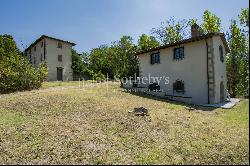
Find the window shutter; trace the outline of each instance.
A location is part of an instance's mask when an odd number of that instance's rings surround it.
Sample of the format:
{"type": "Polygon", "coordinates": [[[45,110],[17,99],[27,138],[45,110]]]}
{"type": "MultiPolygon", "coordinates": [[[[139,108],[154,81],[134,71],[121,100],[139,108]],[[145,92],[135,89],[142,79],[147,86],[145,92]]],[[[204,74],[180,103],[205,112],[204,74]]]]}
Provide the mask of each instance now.
{"type": "Polygon", "coordinates": [[[157,53],[157,63],[160,63],[160,53],[157,53]]]}
{"type": "Polygon", "coordinates": [[[184,57],[184,48],[182,46],[180,49],[180,59],[183,59],[184,57]]]}
{"type": "Polygon", "coordinates": [[[151,56],[151,64],[154,64],[155,63],[155,59],[154,56],[155,58],[154,54],[149,55],[151,56]]]}
{"type": "Polygon", "coordinates": [[[177,59],[176,58],[176,49],[174,49],[173,54],[173,60],[177,59]]]}

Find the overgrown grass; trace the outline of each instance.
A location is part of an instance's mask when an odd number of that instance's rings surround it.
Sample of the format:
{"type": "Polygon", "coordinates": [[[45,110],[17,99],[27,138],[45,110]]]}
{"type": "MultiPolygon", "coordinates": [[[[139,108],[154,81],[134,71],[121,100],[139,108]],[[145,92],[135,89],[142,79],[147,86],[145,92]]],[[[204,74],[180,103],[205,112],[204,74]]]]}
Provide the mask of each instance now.
{"type": "Polygon", "coordinates": [[[60,86],[82,86],[84,84],[88,84],[92,82],[91,80],[87,81],[74,81],[64,82],[60,81],[48,82],[43,82],[42,87],[43,88],[57,87],[60,86]]]}
{"type": "MultiPolygon", "coordinates": [[[[248,106],[249,101],[245,100],[233,109],[216,109],[212,111],[202,111],[203,107],[198,110],[187,110],[184,104],[172,103],[159,99],[133,95],[122,91],[117,84],[110,83],[107,85],[103,84],[93,87],[89,86],[78,88],[66,88],[58,91],[46,89],[37,91],[25,92],[0,97],[0,164],[249,164],[249,134],[248,117],[249,113],[248,106]],[[136,107],[146,107],[149,111],[149,116],[135,116],[129,112],[136,107]]],[[[54,86],[54,83],[47,83],[47,87],[54,86]]],[[[62,83],[71,86],[75,83],[62,83]]]]}

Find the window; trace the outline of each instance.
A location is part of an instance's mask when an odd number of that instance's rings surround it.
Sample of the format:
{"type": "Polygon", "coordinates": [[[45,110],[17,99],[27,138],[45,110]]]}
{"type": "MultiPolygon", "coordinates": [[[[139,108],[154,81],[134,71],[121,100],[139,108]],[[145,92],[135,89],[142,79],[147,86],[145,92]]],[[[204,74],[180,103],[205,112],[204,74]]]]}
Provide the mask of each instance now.
{"type": "Polygon", "coordinates": [[[174,54],[173,58],[174,60],[178,60],[178,61],[183,59],[184,57],[184,47],[178,47],[180,48],[175,48],[174,50],[174,54]]]}
{"type": "Polygon", "coordinates": [[[58,48],[62,48],[62,43],[58,42],[58,48]]]}
{"type": "Polygon", "coordinates": [[[173,88],[175,92],[183,92],[184,94],[184,82],[180,80],[178,80],[173,84],[173,88]]]}
{"type": "Polygon", "coordinates": [[[220,44],[219,49],[220,56],[220,60],[223,64],[224,60],[224,56],[223,53],[224,55],[223,50],[223,48],[220,44]]]}
{"type": "Polygon", "coordinates": [[[43,46],[43,41],[41,44],[41,49],[43,46]]]}
{"type": "Polygon", "coordinates": [[[151,60],[151,64],[155,64],[155,63],[159,64],[160,62],[160,52],[156,52],[158,53],[152,53],[150,56],[151,60]]]}
{"type": "Polygon", "coordinates": [[[46,59],[46,55],[44,53],[44,61],[46,59]]]}
{"type": "Polygon", "coordinates": [[[62,55],[58,55],[58,61],[61,62],[62,62],[62,55]]]}
{"type": "Polygon", "coordinates": [[[43,56],[42,53],[40,58],[42,58],[39,60],[43,61],[43,56]]]}
{"type": "Polygon", "coordinates": [[[36,51],[36,45],[34,48],[34,51],[36,51]]]}

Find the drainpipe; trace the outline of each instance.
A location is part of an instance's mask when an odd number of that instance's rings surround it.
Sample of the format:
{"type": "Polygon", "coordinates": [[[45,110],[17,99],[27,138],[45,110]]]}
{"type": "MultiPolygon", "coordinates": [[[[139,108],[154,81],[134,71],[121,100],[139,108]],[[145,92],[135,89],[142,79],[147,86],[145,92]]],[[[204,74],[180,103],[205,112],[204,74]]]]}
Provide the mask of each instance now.
{"type": "Polygon", "coordinates": [[[208,92],[208,104],[210,104],[210,100],[209,91],[209,77],[208,64],[208,43],[206,39],[205,38],[206,46],[206,53],[207,63],[207,67],[206,65],[207,69],[207,85],[208,87],[207,86],[208,92]]]}

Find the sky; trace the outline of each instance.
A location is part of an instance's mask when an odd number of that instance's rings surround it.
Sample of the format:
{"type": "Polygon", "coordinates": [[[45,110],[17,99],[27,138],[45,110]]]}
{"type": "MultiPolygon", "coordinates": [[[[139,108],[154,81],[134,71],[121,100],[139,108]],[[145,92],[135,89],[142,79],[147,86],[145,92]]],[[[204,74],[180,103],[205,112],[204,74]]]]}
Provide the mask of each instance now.
{"type": "Polygon", "coordinates": [[[231,18],[237,19],[237,16],[240,12],[241,8],[245,8],[249,6],[249,0],[41,0],[0,0],[0,34],[9,34],[13,36],[21,50],[28,46],[43,34],[65,40],[73,42],[77,44],[74,48],[80,53],[91,49],[103,44],[108,44],[119,39],[123,35],[131,35],[136,43],[139,36],[144,33],[150,34],[151,29],[160,26],[160,23],[173,16],[177,19],[186,19],[197,18],[199,23],[202,19],[203,11],[208,10],[214,13],[222,19],[222,25],[224,32],[229,28],[231,18]]]}

